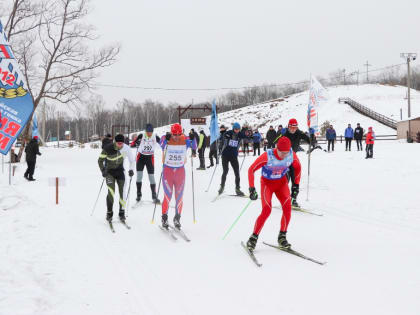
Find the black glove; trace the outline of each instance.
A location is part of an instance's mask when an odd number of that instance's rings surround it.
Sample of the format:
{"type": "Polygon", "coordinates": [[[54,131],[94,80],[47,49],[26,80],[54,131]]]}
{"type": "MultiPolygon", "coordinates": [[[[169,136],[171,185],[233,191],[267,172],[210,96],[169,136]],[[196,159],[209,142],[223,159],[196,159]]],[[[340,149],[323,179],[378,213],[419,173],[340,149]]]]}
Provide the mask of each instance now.
{"type": "Polygon", "coordinates": [[[128,175],[129,173],[130,178],[131,177],[134,175],[134,171],[133,170],[129,170],[128,175]]]}
{"type": "Polygon", "coordinates": [[[107,177],[108,173],[109,172],[105,169],[102,170],[102,175],[104,178],[107,177]]]}
{"type": "Polygon", "coordinates": [[[299,192],[299,185],[297,184],[292,184],[291,195],[292,198],[295,199],[296,199],[299,192]]]}
{"type": "Polygon", "coordinates": [[[169,133],[167,133],[165,138],[168,142],[170,140],[171,136],[171,134],[169,133]]]}
{"type": "Polygon", "coordinates": [[[39,151],[37,154],[37,155],[41,156],[42,155],[39,151]]]}
{"type": "Polygon", "coordinates": [[[250,187],[249,190],[250,196],[249,196],[251,200],[256,200],[258,199],[258,195],[255,189],[255,187],[250,187]]]}

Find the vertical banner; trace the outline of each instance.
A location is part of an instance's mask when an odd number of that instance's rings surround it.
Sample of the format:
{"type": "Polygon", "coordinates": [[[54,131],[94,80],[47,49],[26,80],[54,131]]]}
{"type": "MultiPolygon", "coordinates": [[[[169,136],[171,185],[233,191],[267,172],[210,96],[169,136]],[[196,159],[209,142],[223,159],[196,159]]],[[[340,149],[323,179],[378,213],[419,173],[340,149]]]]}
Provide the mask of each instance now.
{"type": "Polygon", "coordinates": [[[1,115],[0,138],[0,153],[6,155],[17,138],[23,130],[29,119],[33,111],[34,107],[32,96],[27,89],[27,84],[23,75],[20,71],[19,67],[5,33],[3,26],[0,20],[0,109],[1,115]]]}
{"type": "Polygon", "coordinates": [[[211,144],[219,138],[220,134],[219,128],[218,125],[218,119],[216,109],[216,102],[214,99],[212,105],[212,110],[210,126],[210,144],[211,144]]]}
{"type": "Polygon", "coordinates": [[[307,117],[307,122],[308,128],[313,128],[315,135],[317,136],[319,135],[318,114],[318,107],[320,102],[328,100],[329,96],[327,91],[314,76],[311,75],[310,81],[309,98],[307,117]]]}
{"type": "Polygon", "coordinates": [[[34,112],[32,122],[32,137],[37,136],[39,137],[38,130],[38,126],[36,114],[34,112]]]}

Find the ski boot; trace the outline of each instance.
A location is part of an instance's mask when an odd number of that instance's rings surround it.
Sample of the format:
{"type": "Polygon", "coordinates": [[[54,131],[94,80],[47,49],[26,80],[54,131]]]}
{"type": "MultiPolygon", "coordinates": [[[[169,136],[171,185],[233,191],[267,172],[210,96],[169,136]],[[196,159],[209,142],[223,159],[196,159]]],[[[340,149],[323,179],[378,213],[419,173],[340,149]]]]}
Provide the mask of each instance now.
{"type": "Polygon", "coordinates": [[[288,232],[284,232],[280,231],[278,238],[278,243],[280,247],[286,248],[288,248],[286,249],[291,248],[291,244],[289,243],[288,242],[286,238],[286,233],[288,232]]]}
{"type": "Polygon", "coordinates": [[[156,184],[152,184],[150,185],[152,194],[152,199],[155,204],[159,204],[161,203],[159,199],[157,197],[156,191],[155,187],[156,189],[156,184]]]}
{"type": "Polygon", "coordinates": [[[296,207],[300,208],[300,207],[296,200],[297,200],[297,196],[299,192],[299,185],[297,184],[292,184],[291,193],[292,207],[296,207]]]}
{"type": "Polygon", "coordinates": [[[173,221],[174,223],[175,228],[179,230],[181,229],[180,218],[180,214],[176,214],[174,217],[173,221]]]}
{"type": "Polygon", "coordinates": [[[300,205],[297,203],[296,199],[292,198],[291,204],[293,206],[291,207],[300,208],[300,205]]]}
{"type": "Polygon", "coordinates": [[[253,252],[256,246],[256,244],[258,240],[258,235],[254,234],[253,233],[247,242],[246,245],[249,251],[253,252]]]}
{"type": "Polygon", "coordinates": [[[141,200],[142,194],[141,192],[142,182],[136,182],[137,190],[137,194],[136,201],[139,202],[141,200]]]}
{"type": "Polygon", "coordinates": [[[119,214],[119,218],[121,222],[125,223],[126,219],[125,213],[124,210],[120,209],[119,214]]]}
{"type": "Polygon", "coordinates": [[[224,185],[221,185],[218,191],[218,194],[221,195],[223,193],[224,189],[224,185]]]}
{"type": "Polygon", "coordinates": [[[200,167],[196,168],[196,170],[204,170],[207,168],[203,167],[200,167]]]}
{"type": "Polygon", "coordinates": [[[28,180],[30,181],[34,181],[37,179],[34,179],[32,175],[29,175],[28,180]]]}
{"type": "Polygon", "coordinates": [[[109,222],[111,222],[113,217],[113,212],[108,211],[106,216],[106,220],[109,222]]]}
{"type": "Polygon", "coordinates": [[[26,171],[24,174],[24,178],[28,180],[28,174],[26,171]]]}
{"type": "Polygon", "coordinates": [[[207,167],[208,168],[210,168],[214,166],[214,164],[212,164],[207,167]]]}
{"type": "Polygon", "coordinates": [[[170,228],[169,227],[168,220],[168,215],[166,214],[162,214],[162,227],[166,229],[170,228]]]}
{"type": "Polygon", "coordinates": [[[236,187],[235,191],[237,196],[245,196],[245,195],[240,189],[240,187],[236,187]]]}

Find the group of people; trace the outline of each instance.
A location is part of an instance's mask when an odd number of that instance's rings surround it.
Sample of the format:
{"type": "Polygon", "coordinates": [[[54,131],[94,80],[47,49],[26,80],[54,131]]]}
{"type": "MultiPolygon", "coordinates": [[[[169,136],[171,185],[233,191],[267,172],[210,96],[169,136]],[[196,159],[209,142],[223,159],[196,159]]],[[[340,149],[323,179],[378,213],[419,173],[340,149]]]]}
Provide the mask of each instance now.
{"type": "MultiPolygon", "coordinates": [[[[187,150],[192,149],[192,158],[196,156],[197,148],[200,159],[200,169],[204,168],[204,152],[206,137],[203,130],[196,136],[193,129],[188,136],[184,135],[181,125],[173,124],[170,131],[160,138],[155,134],[152,124],[147,124],[146,129],[137,136],[131,143],[131,147],[136,149],[135,159],[129,146],[124,143],[124,136],[120,134],[115,136],[115,141],[106,140],[98,160],[99,167],[108,187],[106,220],[112,221],[116,181],[119,189],[119,219],[125,223],[125,201],[123,195],[123,189],[125,181],[123,163],[126,156],[130,162],[129,177],[134,176],[134,164],[137,164],[136,171],[137,201],[141,201],[143,172],[145,165],[148,172],[152,198],[155,203],[160,203],[156,193],[156,182],[154,176],[154,154],[158,143],[163,152],[162,157],[163,168],[161,177],[164,194],[161,222],[164,229],[169,229],[168,216],[169,202],[174,194],[176,202],[173,220],[175,228],[181,229],[180,221],[183,207],[183,195],[185,183],[185,165],[187,161],[187,150]]],[[[280,132],[274,137],[272,125],[267,134],[269,142],[266,151],[255,160],[248,170],[249,197],[252,201],[258,199],[254,181],[254,173],[261,168],[261,196],[262,210],[255,223],[253,232],[246,244],[249,251],[254,251],[259,235],[272,209],[272,197],[274,193],[281,203],[283,211],[278,238],[278,245],[285,248],[291,247],[286,237],[292,207],[299,207],[297,201],[301,176],[301,166],[297,153],[300,149],[300,144],[303,140],[310,144],[313,137],[299,130],[297,119],[291,118],[286,128],[279,127],[280,132]]],[[[221,158],[223,170],[220,186],[218,191],[219,195],[224,193],[229,166],[233,169],[235,176],[235,191],[237,196],[245,196],[240,187],[240,173],[238,157],[239,149],[244,139],[253,139],[258,130],[253,132],[241,127],[239,123],[235,122],[230,130],[223,125],[220,126],[220,138],[210,145],[210,156],[216,159],[221,158]]],[[[367,158],[372,157],[374,136],[371,126],[366,136],[367,150],[367,158]]],[[[356,130],[351,133],[347,129],[346,138],[354,138],[364,131],[356,130]]],[[[346,149],[351,149],[351,141],[346,149]]],[[[256,139],[261,142],[261,136],[256,139]]],[[[328,130],[333,130],[332,125],[328,130]]]]}
{"type": "MultiPolygon", "coordinates": [[[[357,126],[354,130],[349,123],[344,132],[345,144],[345,151],[351,151],[351,146],[352,140],[355,140],[357,145],[357,151],[363,151],[363,146],[362,141],[364,136],[366,139],[366,158],[373,158],[373,146],[375,139],[375,134],[372,127],[368,127],[368,131],[365,136],[364,129],[360,125],[360,123],[357,123],[357,126]]],[[[336,132],[331,124],[326,131],[326,137],[328,144],[328,152],[330,152],[330,147],[334,152],[334,143],[337,137],[336,132]]]]}

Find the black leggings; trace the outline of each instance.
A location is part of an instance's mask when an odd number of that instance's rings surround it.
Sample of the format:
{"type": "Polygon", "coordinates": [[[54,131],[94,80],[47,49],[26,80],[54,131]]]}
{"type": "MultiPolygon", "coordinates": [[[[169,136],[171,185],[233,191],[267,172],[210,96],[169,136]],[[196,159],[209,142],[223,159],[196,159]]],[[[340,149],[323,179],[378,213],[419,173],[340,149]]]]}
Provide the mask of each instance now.
{"type": "Polygon", "coordinates": [[[237,156],[222,156],[222,160],[223,172],[221,181],[221,185],[225,187],[226,177],[229,170],[229,161],[235,173],[235,182],[236,188],[240,188],[240,179],[239,168],[239,164],[237,156]]]}
{"type": "Polygon", "coordinates": [[[346,147],[346,151],[348,148],[349,152],[351,150],[351,146],[352,138],[345,138],[346,147]]]}
{"type": "Polygon", "coordinates": [[[328,151],[330,151],[330,145],[332,145],[332,151],[334,151],[334,140],[328,140],[328,151]]]}
{"type": "Polygon", "coordinates": [[[260,143],[255,143],[253,144],[254,156],[256,155],[256,151],[258,150],[258,157],[260,154],[260,143]]]}
{"type": "Polygon", "coordinates": [[[359,149],[362,150],[363,150],[362,141],[362,139],[358,140],[360,139],[356,139],[357,147],[358,151],[359,149]]]}

